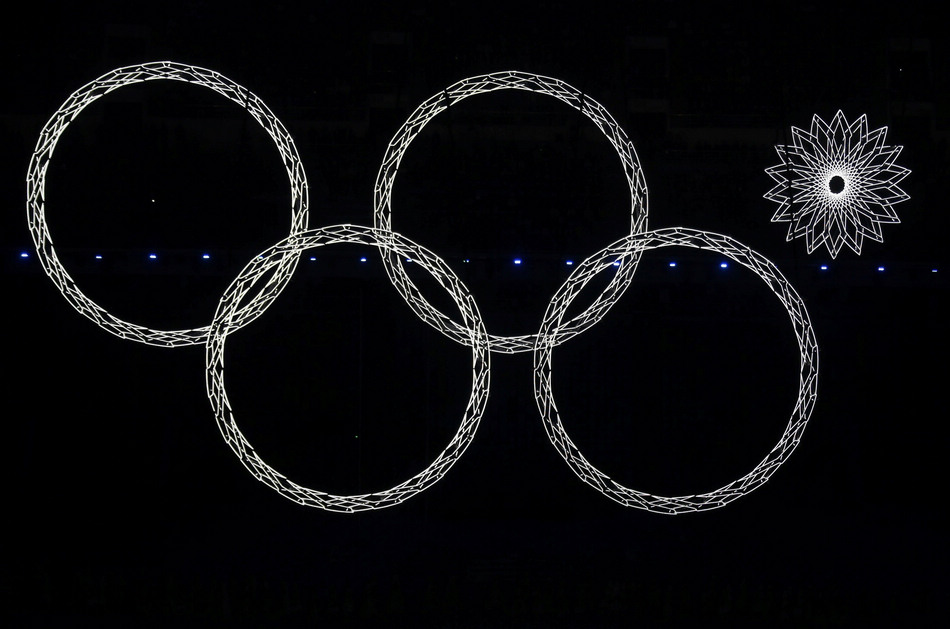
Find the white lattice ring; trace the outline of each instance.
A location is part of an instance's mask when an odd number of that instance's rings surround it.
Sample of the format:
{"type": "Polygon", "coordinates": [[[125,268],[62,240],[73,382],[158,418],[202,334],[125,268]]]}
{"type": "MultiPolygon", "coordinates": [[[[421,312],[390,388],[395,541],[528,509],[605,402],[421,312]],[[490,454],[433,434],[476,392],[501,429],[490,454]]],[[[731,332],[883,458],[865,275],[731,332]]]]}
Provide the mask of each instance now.
{"type": "Polygon", "coordinates": [[[578,265],[552,299],[544,316],[535,349],[534,366],[535,397],[549,439],[570,467],[582,480],[610,498],[624,505],[667,514],[674,514],[718,508],[761,486],[788,457],[798,444],[814,406],[817,394],[818,347],[805,305],[795,290],[774,265],[762,256],[727,236],[684,228],[666,228],[629,236],[614,243],[578,265]],[[709,493],[671,497],[658,496],[623,486],[593,466],[582,454],[566,433],[554,400],[551,380],[552,370],[552,355],[560,325],[570,304],[591,278],[621,259],[653,248],[681,246],[715,251],[748,268],[764,281],[785,307],[791,320],[800,350],[800,378],[799,395],[784,433],[770,452],[745,476],[709,493]]]}
{"type": "MultiPolygon", "coordinates": [[[[353,225],[339,225],[302,232],[288,237],[251,260],[227,289],[220,301],[207,339],[206,360],[206,386],[219,428],[226,442],[253,476],[287,498],[300,504],[337,512],[354,512],[388,507],[399,503],[431,486],[443,476],[470,444],[485,408],[489,393],[489,340],[474,299],[445,262],[427,250],[394,232],[353,225]],[[224,385],[224,350],[226,337],[239,326],[235,319],[249,298],[258,301],[262,309],[268,307],[280,291],[267,289],[276,283],[266,278],[280,272],[281,261],[290,257],[296,258],[305,250],[338,243],[354,243],[370,245],[411,259],[428,272],[446,289],[459,309],[463,321],[469,331],[468,345],[472,348],[472,391],[458,430],[448,445],[428,467],[408,480],[387,490],[361,495],[336,495],[299,485],[274,469],[260,457],[238,428],[224,385]],[[262,282],[267,283],[261,291],[255,286],[262,282]]],[[[403,287],[407,291],[414,291],[415,287],[403,287]]]]}
{"type": "MultiPolygon", "coordinates": [[[[205,340],[209,327],[171,331],[157,330],[121,320],[94,302],[83,293],[61,263],[54,248],[46,219],[46,177],[56,144],[69,125],[89,104],[111,92],[124,86],[160,79],[179,81],[207,87],[241,106],[261,125],[276,145],[288,176],[291,189],[291,234],[307,229],[308,218],[308,189],[304,169],[290,134],[266,105],[253,93],[214,71],[174,62],[153,62],[113,70],[75,91],[53,115],[41,131],[29,167],[27,178],[27,211],[29,226],[41,266],[69,303],[79,312],[104,329],[120,337],[152,345],[168,347],[202,344],[205,340]]],[[[254,319],[262,312],[255,299],[234,316],[237,323],[242,324],[254,319]]],[[[296,256],[289,256],[281,262],[283,272],[277,275],[286,283],[297,263],[296,256]]]]}
{"type": "MultiPolygon", "coordinates": [[[[378,174],[374,192],[374,225],[383,229],[392,229],[392,191],[399,165],[409,145],[431,119],[454,103],[474,95],[505,89],[523,90],[553,97],[580,111],[597,125],[617,152],[624,170],[631,196],[630,234],[647,229],[648,192],[637,154],[629,138],[603,106],[561,80],[518,71],[507,71],[468,78],[454,84],[423,102],[400,128],[389,144],[378,174]]],[[[636,269],[639,252],[630,258],[630,262],[611,279],[610,285],[587,310],[559,328],[557,342],[562,342],[580,333],[596,323],[597,318],[589,315],[595,312],[603,313],[631,282],[636,269]]],[[[404,292],[403,297],[417,314],[441,332],[458,342],[464,343],[469,336],[466,327],[440,312],[422,297],[416,299],[404,292]]],[[[535,335],[507,336],[490,335],[492,351],[506,353],[531,351],[536,341],[535,335]]],[[[387,273],[398,288],[411,285],[400,260],[391,255],[384,255],[383,260],[387,273]]]]}

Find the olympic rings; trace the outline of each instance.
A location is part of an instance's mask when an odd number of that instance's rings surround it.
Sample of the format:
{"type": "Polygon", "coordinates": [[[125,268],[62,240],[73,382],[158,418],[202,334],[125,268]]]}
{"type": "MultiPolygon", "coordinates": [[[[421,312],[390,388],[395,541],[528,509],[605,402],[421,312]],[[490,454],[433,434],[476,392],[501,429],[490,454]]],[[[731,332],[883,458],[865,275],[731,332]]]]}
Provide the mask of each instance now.
{"type": "MultiPolygon", "coordinates": [[[[207,338],[206,361],[206,386],[219,428],[226,442],[253,476],[285,497],[305,506],[315,506],[329,511],[352,512],[381,508],[397,504],[424,490],[442,478],[470,444],[486,405],[489,393],[489,340],[474,299],[448,265],[432,253],[394,232],[353,225],[338,225],[293,234],[250,261],[222,296],[207,338]],[[458,307],[469,334],[468,342],[473,352],[473,377],[472,392],[458,430],[448,446],[426,469],[404,482],[390,489],[369,494],[345,496],[333,495],[299,485],[275,470],[262,460],[237,426],[224,385],[224,346],[227,335],[241,325],[233,320],[256,282],[280,265],[287,256],[297,256],[304,250],[337,243],[369,244],[411,259],[427,271],[447,290],[458,307]]],[[[269,280],[263,291],[254,297],[260,308],[266,308],[281,291],[269,280]]]]}
{"type": "Polygon", "coordinates": [[[776,266],[757,253],[727,236],[680,227],[647,231],[647,190],[637,155],[629,139],[603,107],[560,80],[519,72],[489,74],[462,80],[424,102],[401,127],[386,151],[374,190],[374,227],[340,225],[308,230],[308,190],[304,170],[290,134],[258,97],[214,71],[171,62],[157,62],[115,69],[74,92],[42,129],[27,174],[27,210],[29,226],[43,269],[75,309],[112,334],[142,343],[170,347],[206,343],[206,389],[222,437],[253,476],[285,497],[300,504],[338,512],[354,512],[396,505],[439,481],[470,444],[487,404],[490,380],[489,352],[534,352],[534,395],[550,441],[575,474],[606,496],[626,506],[670,514],[719,508],[764,484],[797,446],[817,400],[818,346],[804,303],[776,266]],[[291,185],[292,227],[290,235],[251,260],[223,294],[210,325],[190,330],[160,331],[121,321],[84,295],[58,260],[45,218],[45,178],[55,145],[69,123],[90,103],[121,86],[157,79],[168,79],[203,85],[246,108],[276,143],[291,185]],[[743,477],[709,493],[675,497],[657,496],[625,487],[591,466],[565,432],[553,396],[551,377],[553,348],[597,323],[629,287],[643,251],[668,246],[683,246],[719,251],[761,277],[786,308],[792,322],[801,355],[799,396],[781,439],[756,467],[743,477]],[[425,470],[388,490],[360,495],[334,495],[296,484],[262,460],[237,426],[224,384],[224,347],[227,335],[261,315],[288,285],[303,250],[339,243],[355,243],[377,246],[393,286],[421,319],[450,338],[472,348],[472,390],[458,431],[440,455],[425,470]],[[436,255],[391,230],[391,195],[397,169],[410,142],[434,116],[462,98],[502,89],[518,89],[550,95],[580,110],[598,126],[619,154],[631,193],[631,232],[578,265],[550,301],[537,334],[511,337],[488,335],[473,298],[448,265],[436,255]],[[430,273],[450,295],[461,312],[461,324],[429,305],[402,267],[398,257],[409,258],[430,273]],[[584,312],[564,322],[569,306],[592,277],[620,259],[624,261],[607,287],[584,312]]]}
{"type": "Polygon", "coordinates": [[[798,444],[815,404],[817,394],[818,348],[813,329],[803,301],[775,265],[756,252],[726,236],[684,228],[666,228],[629,236],[610,245],[578,265],[552,299],[545,314],[538,336],[534,359],[534,379],[535,397],[548,436],[555,448],[575,474],[606,496],[624,505],[667,514],[674,514],[718,508],[761,486],[789,456],[798,444]],[[553,397],[551,378],[552,353],[558,329],[572,301],[591,278],[621,258],[647,250],[670,246],[683,246],[716,251],[751,270],[765,282],[786,308],[793,325],[801,356],[799,396],[783,435],[770,452],[745,476],[709,493],[675,497],[662,497],[625,487],[601,472],[587,461],[565,431],[553,397]]]}
{"type": "MultiPolygon", "coordinates": [[[[604,107],[581,92],[560,80],[523,72],[510,71],[471,77],[455,83],[422,103],[397,132],[389,144],[377,177],[374,193],[374,226],[391,231],[392,225],[392,190],[400,163],[411,142],[431,119],[454,103],[474,95],[505,89],[517,89],[551,96],[580,111],[597,125],[617,152],[623,166],[631,196],[631,234],[647,229],[648,193],[638,157],[631,141],[604,107]]],[[[632,281],[640,255],[634,255],[631,261],[612,278],[609,285],[587,310],[579,314],[557,334],[557,343],[563,342],[587,329],[600,319],[591,313],[603,314],[619,297],[632,281]]],[[[465,328],[440,312],[422,297],[416,298],[407,293],[400,293],[417,315],[451,339],[464,344],[469,336],[465,328]]],[[[492,352],[513,353],[531,351],[537,340],[536,335],[508,336],[490,335],[492,352]]],[[[412,284],[398,258],[384,255],[382,259],[388,275],[399,290],[412,284]]]]}
{"type": "MultiPolygon", "coordinates": [[[[305,172],[291,136],[269,108],[253,93],[216,72],[198,67],[171,62],[154,62],[115,69],[75,91],[53,115],[42,130],[30,162],[27,179],[27,210],[29,226],[40,262],[44,270],[70,304],[79,312],[107,331],[120,337],[156,346],[173,347],[202,344],[207,337],[208,327],[168,331],[156,330],[121,320],[94,302],[84,294],[60,262],[53,245],[45,215],[46,175],[56,144],[68,126],[87,105],[121,87],[158,79],[165,79],[195,84],[209,88],[241,106],[262,126],[277,146],[291,185],[292,234],[306,229],[308,222],[308,190],[305,172]]],[[[259,316],[262,311],[253,304],[237,313],[237,320],[241,326],[259,316]]],[[[280,264],[286,272],[280,274],[285,283],[298,263],[298,257],[289,256],[280,264]]]]}

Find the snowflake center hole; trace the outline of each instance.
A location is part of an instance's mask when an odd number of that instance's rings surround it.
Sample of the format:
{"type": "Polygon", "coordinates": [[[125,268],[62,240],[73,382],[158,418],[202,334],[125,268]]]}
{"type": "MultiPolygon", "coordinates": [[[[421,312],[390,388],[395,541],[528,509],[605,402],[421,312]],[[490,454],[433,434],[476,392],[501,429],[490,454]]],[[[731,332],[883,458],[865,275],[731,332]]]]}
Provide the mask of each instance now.
{"type": "Polygon", "coordinates": [[[828,188],[832,194],[841,194],[844,189],[845,185],[845,180],[842,176],[838,175],[833,175],[830,179],[828,183],[828,188]]]}

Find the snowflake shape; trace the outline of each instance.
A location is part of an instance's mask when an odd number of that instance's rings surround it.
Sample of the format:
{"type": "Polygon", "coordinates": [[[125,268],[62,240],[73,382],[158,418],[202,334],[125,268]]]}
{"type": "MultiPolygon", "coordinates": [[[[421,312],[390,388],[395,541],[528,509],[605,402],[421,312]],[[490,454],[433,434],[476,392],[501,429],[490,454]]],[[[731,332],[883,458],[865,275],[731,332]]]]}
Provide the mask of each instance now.
{"type": "Polygon", "coordinates": [[[808,254],[824,243],[833,259],[845,243],[860,256],[864,237],[883,242],[882,223],[900,223],[892,205],[911,198],[896,185],[911,172],[894,163],[903,146],[885,146],[886,126],[869,133],[865,114],[850,124],[839,109],[830,125],[814,114],[809,131],[791,127],[793,144],[777,145],[776,150],[783,163],[765,169],[777,185],[763,196],[780,204],[771,222],[790,222],[787,241],[805,235],[808,254]]]}

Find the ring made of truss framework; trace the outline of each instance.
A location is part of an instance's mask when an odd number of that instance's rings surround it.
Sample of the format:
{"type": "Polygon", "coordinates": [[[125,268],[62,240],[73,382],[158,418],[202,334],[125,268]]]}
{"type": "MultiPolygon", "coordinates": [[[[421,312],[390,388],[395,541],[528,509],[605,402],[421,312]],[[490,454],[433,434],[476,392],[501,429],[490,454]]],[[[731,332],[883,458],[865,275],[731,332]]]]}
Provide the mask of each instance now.
{"type": "MultiPolygon", "coordinates": [[[[254,477],[287,498],[302,505],[338,512],[353,512],[383,508],[398,504],[429,487],[443,477],[472,441],[488,400],[490,379],[488,337],[472,295],[443,260],[420,246],[394,232],[355,225],[338,225],[303,232],[289,236],[250,261],[222,296],[207,338],[206,357],[206,388],[219,428],[228,445],[254,477]],[[296,257],[306,250],[339,243],[366,244],[410,259],[429,273],[449,294],[457,306],[468,334],[466,344],[472,347],[472,390],[458,430],[448,445],[428,467],[411,478],[387,490],[357,495],[336,495],[299,485],[273,468],[261,458],[239,429],[225,389],[224,376],[224,349],[227,336],[244,323],[240,317],[245,301],[253,300],[263,309],[271,304],[292,272],[282,261],[296,257]],[[285,276],[274,282],[273,274],[285,276]]],[[[414,285],[402,286],[403,291],[418,298],[418,292],[414,285]]]]}
{"type": "MultiPolygon", "coordinates": [[[[308,188],[304,169],[290,134],[266,105],[253,93],[215,71],[168,61],[147,63],[115,69],[75,91],[53,115],[42,129],[29,165],[27,180],[27,209],[29,228],[43,269],[66,299],[78,312],[109,332],[123,338],[157,346],[172,347],[200,344],[204,343],[209,327],[168,331],[153,329],[119,319],[85,295],[61,263],[54,247],[46,218],[46,178],[56,144],[71,122],[91,103],[111,92],[125,86],[160,79],[184,82],[209,88],[240,106],[261,125],[276,145],[288,177],[291,190],[291,234],[305,230],[308,222],[308,188]]],[[[245,308],[235,314],[235,323],[242,326],[262,313],[258,300],[250,300],[245,308]]],[[[285,284],[299,260],[296,256],[289,256],[280,262],[283,272],[278,275],[285,284]]]]}
{"type": "MultiPolygon", "coordinates": [[[[619,156],[631,195],[630,220],[630,234],[637,233],[647,229],[648,192],[637,154],[629,138],[603,106],[561,80],[523,72],[508,71],[467,78],[452,85],[423,102],[410,116],[390,141],[379,171],[374,191],[374,225],[382,229],[392,229],[392,191],[399,166],[410,144],[430,120],[453,104],[471,96],[506,89],[521,90],[554,97],[587,116],[607,138],[619,156]]],[[[639,257],[638,251],[612,279],[609,286],[586,311],[559,328],[556,341],[560,343],[582,332],[598,321],[591,313],[602,313],[612,305],[633,279],[639,257]]],[[[468,342],[469,334],[465,327],[439,311],[423,298],[401,293],[415,313],[445,335],[460,343],[468,342]]],[[[531,351],[537,339],[535,335],[507,336],[490,335],[492,352],[511,353],[531,351]]],[[[400,260],[392,255],[382,255],[387,273],[399,290],[412,285],[400,260]]]]}
{"type": "Polygon", "coordinates": [[[817,395],[818,349],[814,333],[803,301],[775,265],[756,252],[727,236],[684,228],[666,228],[628,236],[614,243],[579,264],[555,294],[546,311],[535,348],[534,363],[535,398],[549,439],[570,468],[585,482],[609,498],[627,506],[668,514],[675,514],[718,508],[761,486],[790,455],[798,444],[815,404],[817,395]],[[672,497],[659,496],[626,487],[600,471],[586,459],[565,431],[554,398],[552,386],[552,353],[557,341],[559,328],[571,303],[587,283],[598,273],[610,267],[619,259],[640,254],[644,251],[669,246],[681,246],[715,251],[748,268],[763,280],[786,308],[797,339],[800,353],[800,380],[798,397],[782,436],[770,452],[746,475],[712,492],[672,497]]]}

